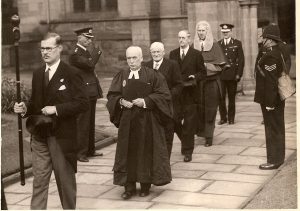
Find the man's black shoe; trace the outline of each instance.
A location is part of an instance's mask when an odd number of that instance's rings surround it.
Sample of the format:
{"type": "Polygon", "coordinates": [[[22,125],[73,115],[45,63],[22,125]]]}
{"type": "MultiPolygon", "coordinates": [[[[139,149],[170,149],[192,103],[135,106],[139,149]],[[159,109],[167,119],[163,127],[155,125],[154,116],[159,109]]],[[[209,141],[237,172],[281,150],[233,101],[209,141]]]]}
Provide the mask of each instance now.
{"type": "Polygon", "coordinates": [[[229,120],[229,125],[234,124],[234,121],[232,119],[230,122],[229,120]]]}
{"type": "Polygon", "coordinates": [[[95,152],[92,154],[88,154],[89,158],[90,157],[103,156],[103,153],[99,153],[95,152]]]}
{"type": "Polygon", "coordinates": [[[276,164],[267,163],[259,165],[259,169],[263,170],[267,170],[278,169],[282,164],[283,163],[276,164]]]}
{"type": "Polygon", "coordinates": [[[83,156],[83,157],[78,158],[78,161],[83,162],[89,162],[88,158],[83,156]]]}
{"type": "Polygon", "coordinates": [[[132,196],[136,194],[136,192],[134,191],[126,191],[120,196],[125,200],[130,199],[132,196]]]}
{"type": "Polygon", "coordinates": [[[227,120],[220,120],[218,123],[218,125],[221,125],[227,123],[227,120]]]}
{"type": "Polygon", "coordinates": [[[204,146],[207,147],[213,146],[212,145],[212,140],[213,142],[212,138],[206,138],[206,141],[204,146]]]}
{"type": "Polygon", "coordinates": [[[192,159],[192,155],[187,154],[185,155],[184,156],[184,162],[190,162],[192,159]]]}
{"type": "Polygon", "coordinates": [[[149,190],[144,191],[146,190],[142,191],[141,191],[139,195],[141,197],[145,197],[149,195],[149,190]]]}

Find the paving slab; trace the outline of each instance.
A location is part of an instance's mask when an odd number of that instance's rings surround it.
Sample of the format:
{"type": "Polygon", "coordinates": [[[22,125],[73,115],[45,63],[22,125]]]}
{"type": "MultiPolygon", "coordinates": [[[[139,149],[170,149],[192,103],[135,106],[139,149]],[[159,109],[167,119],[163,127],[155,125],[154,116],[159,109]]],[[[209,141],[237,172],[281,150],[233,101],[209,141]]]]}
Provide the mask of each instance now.
{"type": "Polygon", "coordinates": [[[8,205],[8,210],[30,210],[30,206],[16,205],[8,205]]]}
{"type": "Polygon", "coordinates": [[[264,155],[264,157],[251,156],[233,155],[225,155],[217,161],[217,163],[228,164],[245,165],[258,165],[266,162],[266,155],[264,155]]]}
{"type": "MultiPolygon", "coordinates": [[[[200,154],[194,153],[192,157],[192,162],[200,162],[209,163],[213,163],[221,157],[223,155],[207,154],[200,154]]],[[[183,161],[183,157],[185,157],[178,152],[175,152],[171,154],[171,161],[183,161]]]]}
{"type": "Polygon", "coordinates": [[[164,186],[160,186],[154,187],[158,189],[169,190],[185,191],[192,192],[198,192],[200,191],[211,183],[213,181],[205,180],[196,179],[180,178],[173,178],[172,182],[164,186]]]}
{"type": "Polygon", "coordinates": [[[76,180],[77,184],[81,184],[79,183],[86,184],[96,184],[100,185],[103,184],[108,181],[112,179],[112,175],[110,174],[105,174],[87,173],[77,173],[76,176],[76,180]]]}
{"type": "Polygon", "coordinates": [[[86,210],[87,209],[147,209],[147,208],[152,206],[153,203],[151,202],[140,202],[136,201],[133,203],[132,201],[128,200],[129,201],[121,200],[117,200],[119,201],[106,199],[90,198],[78,197],[77,201],[77,205],[76,209],[82,209],[86,210]]]}
{"type": "Polygon", "coordinates": [[[247,128],[237,128],[233,125],[228,125],[227,127],[223,127],[219,129],[219,130],[223,132],[227,132],[228,134],[228,132],[233,133],[251,133],[251,129],[247,128]]]}
{"type": "Polygon", "coordinates": [[[232,172],[235,173],[246,174],[263,175],[272,175],[278,170],[267,170],[269,171],[260,170],[258,166],[246,165],[242,165],[240,166],[232,172]]]}
{"type": "Polygon", "coordinates": [[[113,174],[112,167],[110,166],[78,166],[78,173],[98,173],[113,174]]]}
{"type": "Polygon", "coordinates": [[[6,193],[5,191],[5,197],[8,205],[12,204],[16,204],[27,199],[31,200],[31,194],[23,193],[25,194],[21,193],[18,194],[14,193],[6,193]]]}
{"type": "Polygon", "coordinates": [[[101,165],[106,166],[113,166],[114,160],[112,159],[101,158],[97,157],[98,158],[93,158],[89,159],[89,162],[78,162],[78,166],[87,166],[85,165],[90,166],[97,166],[101,165]]]}
{"type": "Polygon", "coordinates": [[[206,173],[206,171],[202,171],[190,170],[191,171],[187,170],[176,170],[172,169],[171,174],[172,172],[172,178],[198,178],[205,173],[206,173]]]}
{"type": "Polygon", "coordinates": [[[238,182],[220,181],[216,181],[214,182],[203,190],[201,191],[202,193],[219,194],[237,196],[250,196],[255,192],[261,187],[261,184],[257,184],[244,182],[238,182]]]}
{"type": "Polygon", "coordinates": [[[215,180],[226,181],[228,181],[245,182],[261,184],[267,180],[269,176],[261,175],[250,175],[244,174],[232,173],[222,172],[224,173],[216,172],[208,172],[200,177],[200,178],[203,179],[215,180]]]}
{"type": "Polygon", "coordinates": [[[172,165],[172,169],[179,170],[192,170],[209,171],[215,171],[226,172],[230,172],[237,167],[237,165],[221,164],[216,164],[198,163],[192,163],[190,162],[188,163],[179,162],[172,165]]]}
{"type": "Polygon", "coordinates": [[[77,197],[84,197],[95,198],[112,189],[113,189],[113,186],[100,185],[92,184],[77,184],[77,197]]]}
{"type": "MultiPolygon", "coordinates": [[[[248,147],[246,150],[241,153],[240,154],[240,155],[251,156],[266,156],[266,148],[258,147],[248,147]]],[[[293,150],[286,149],[285,151],[286,157],[287,158],[295,151],[293,150]]]]}
{"type": "Polygon", "coordinates": [[[209,194],[195,193],[188,192],[172,191],[164,191],[163,193],[154,199],[152,200],[156,202],[169,203],[176,205],[181,205],[196,206],[214,208],[232,209],[239,208],[247,199],[247,197],[234,196],[220,195],[209,194]]]}
{"type": "Polygon", "coordinates": [[[249,133],[236,133],[228,132],[224,132],[222,133],[218,136],[225,138],[249,138],[253,136],[253,134],[249,133]]]}
{"type": "Polygon", "coordinates": [[[195,209],[208,209],[204,207],[194,206],[188,206],[178,205],[163,203],[156,203],[158,202],[154,203],[155,204],[148,209],[161,209],[176,210],[181,209],[179,210],[195,209]]]}
{"type": "MultiPolygon", "coordinates": [[[[58,194],[54,195],[48,195],[48,207],[56,207],[62,209],[60,201],[59,196],[58,194]]],[[[30,196],[29,198],[27,198],[17,203],[17,205],[30,206],[31,198],[30,196]]]]}
{"type": "Polygon", "coordinates": [[[264,144],[266,142],[260,139],[253,139],[237,138],[227,138],[223,143],[222,145],[237,146],[260,146],[264,144]]]}
{"type": "Polygon", "coordinates": [[[199,153],[212,154],[216,154],[220,155],[225,154],[223,155],[232,154],[238,154],[245,150],[247,148],[243,146],[235,146],[217,145],[211,145],[213,146],[209,147],[200,146],[194,149],[194,153],[199,153]]]}

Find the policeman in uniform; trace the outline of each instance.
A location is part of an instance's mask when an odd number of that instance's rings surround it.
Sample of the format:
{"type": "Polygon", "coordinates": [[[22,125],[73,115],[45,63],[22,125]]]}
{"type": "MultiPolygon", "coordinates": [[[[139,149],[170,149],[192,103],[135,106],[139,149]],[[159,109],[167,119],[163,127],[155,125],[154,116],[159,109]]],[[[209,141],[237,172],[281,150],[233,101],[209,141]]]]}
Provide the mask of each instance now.
{"type": "Polygon", "coordinates": [[[88,157],[97,156],[102,156],[102,153],[97,153],[95,150],[95,114],[96,104],[96,100],[103,97],[102,92],[99,81],[95,72],[95,66],[99,59],[102,52],[99,49],[99,47],[92,44],[92,38],[94,37],[92,33],[92,27],[85,27],[74,31],[77,35],[77,43],[75,49],[71,55],[69,59],[70,64],[78,68],[83,79],[85,84],[86,92],[89,98],[89,110],[83,113],[79,114],[77,121],[78,127],[77,133],[78,149],[77,157],[78,161],[85,162],[89,162],[88,157]]]}
{"type": "Polygon", "coordinates": [[[278,92],[278,78],[280,77],[283,70],[283,56],[278,44],[281,42],[279,29],[277,25],[269,25],[264,29],[262,37],[263,37],[263,45],[266,51],[257,62],[255,72],[256,70],[256,87],[254,101],[260,104],[263,115],[265,130],[267,157],[267,163],[259,165],[259,168],[263,170],[277,169],[284,161],[285,155],[285,132],[284,113],[285,101],[281,101],[278,92]]]}
{"type": "Polygon", "coordinates": [[[222,48],[227,59],[228,63],[230,67],[222,71],[221,76],[222,93],[222,97],[219,108],[220,116],[220,121],[217,123],[220,125],[227,123],[227,119],[229,122],[229,124],[234,124],[235,114],[235,99],[237,87],[237,83],[239,82],[241,78],[243,73],[244,63],[244,55],[241,42],[239,40],[232,38],[232,28],[235,26],[231,24],[220,24],[221,30],[224,38],[218,41],[222,48]],[[226,106],[226,91],[228,96],[228,112],[226,106]]]}

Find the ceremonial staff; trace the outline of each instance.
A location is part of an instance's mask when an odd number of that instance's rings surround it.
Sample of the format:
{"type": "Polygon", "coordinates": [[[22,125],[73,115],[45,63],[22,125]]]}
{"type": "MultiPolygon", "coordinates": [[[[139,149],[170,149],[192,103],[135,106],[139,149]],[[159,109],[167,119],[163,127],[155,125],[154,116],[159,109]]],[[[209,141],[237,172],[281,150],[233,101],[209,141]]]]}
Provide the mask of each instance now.
{"type": "MultiPolygon", "coordinates": [[[[14,42],[15,52],[16,72],[17,100],[18,103],[22,102],[21,101],[20,82],[19,62],[19,50],[20,30],[19,28],[20,20],[19,16],[15,14],[11,18],[11,22],[13,26],[13,32],[14,42]]],[[[20,168],[20,175],[21,185],[25,185],[24,163],[23,146],[23,140],[22,125],[22,121],[21,114],[18,114],[18,124],[19,144],[19,148],[20,168]]]]}

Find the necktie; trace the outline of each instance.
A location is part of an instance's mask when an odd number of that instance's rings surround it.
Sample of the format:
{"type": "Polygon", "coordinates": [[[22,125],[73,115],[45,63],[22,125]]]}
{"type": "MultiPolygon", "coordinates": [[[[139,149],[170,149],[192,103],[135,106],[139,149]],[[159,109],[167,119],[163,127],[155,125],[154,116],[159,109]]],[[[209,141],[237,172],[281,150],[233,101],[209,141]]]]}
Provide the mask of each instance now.
{"type": "Polygon", "coordinates": [[[159,64],[158,62],[155,62],[154,69],[157,70],[158,70],[159,64]]]}
{"type": "Polygon", "coordinates": [[[204,49],[204,43],[202,41],[201,46],[201,51],[205,50],[204,49]]]}
{"type": "Polygon", "coordinates": [[[45,87],[47,87],[49,83],[49,76],[50,68],[48,68],[45,73],[44,77],[44,81],[45,87]]]}
{"type": "Polygon", "coordinates": [[[182,50],[182,54],[181,59],[184,60],[185,55],[184,50],[182,50]]]}

